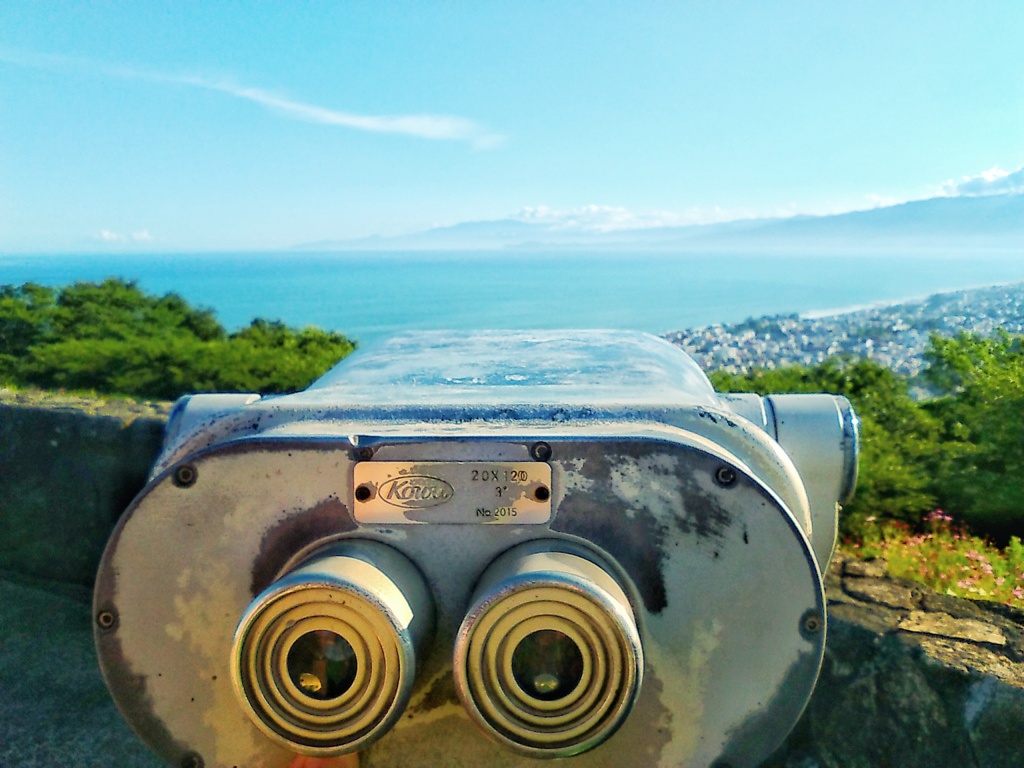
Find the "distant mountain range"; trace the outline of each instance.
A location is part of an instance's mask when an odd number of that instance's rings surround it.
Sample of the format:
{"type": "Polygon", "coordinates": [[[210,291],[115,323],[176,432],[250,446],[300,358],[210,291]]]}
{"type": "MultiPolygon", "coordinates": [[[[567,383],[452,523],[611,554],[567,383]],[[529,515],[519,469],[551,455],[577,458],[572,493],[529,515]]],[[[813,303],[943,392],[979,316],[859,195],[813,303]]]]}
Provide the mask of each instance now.
{"type": "Polygon", "coordinates": [[[304,251],[449,251],[514,249],[703,252],[787,251],[791,252],[917,250],[1024,250],[1024,193],[970,197],[939,197],[872,209],[833,215],[741,220],[718,224],[597,231],[557,224],[530,222],[513,219],[468,222],[401,236],[307,243],[295,247],[304,251]]]}

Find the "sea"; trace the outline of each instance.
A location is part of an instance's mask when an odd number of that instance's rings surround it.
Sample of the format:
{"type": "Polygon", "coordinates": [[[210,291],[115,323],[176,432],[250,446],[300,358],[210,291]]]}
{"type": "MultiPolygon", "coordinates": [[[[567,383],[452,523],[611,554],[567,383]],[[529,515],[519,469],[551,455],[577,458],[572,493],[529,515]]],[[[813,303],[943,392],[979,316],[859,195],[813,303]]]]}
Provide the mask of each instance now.
{"type": "Polygon", "coordinates": [[[133,280],[149,293],[178,293],[192,304],[213,309],[224,326],[234,331],[259,317],[298,326],[313,325],[341,332],[363,344],[409,329],[497,329],[620,328],[658,333],[779,314],[819,315],[922,298],[933,293],[1024,281],[1024,253],[800,255],[536,252],[381,253],[377,252],[314,253],[289,252],[156,254],[0,255],[0,284],[38,283],[51,286],[116,277],[133,280]]]}

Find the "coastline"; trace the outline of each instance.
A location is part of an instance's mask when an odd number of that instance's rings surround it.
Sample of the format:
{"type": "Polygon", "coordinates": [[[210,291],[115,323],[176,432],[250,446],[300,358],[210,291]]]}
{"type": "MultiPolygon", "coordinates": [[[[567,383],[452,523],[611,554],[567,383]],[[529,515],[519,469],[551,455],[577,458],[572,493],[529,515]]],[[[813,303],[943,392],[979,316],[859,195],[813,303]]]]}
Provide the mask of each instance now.
{"type": "Polygon", "coordinates": [[[686,350],[705,368],[741,374],[756,368],[771,369],[792,366],[814,366],[833,356],[842,355],[871,359],[901,374],[914,377],[926,366],[924,355],[932,335],[951,336],[964,332],[988,336],[1002,328],[1012,334],[1024,334],[1024,282],[1010,282],[933,294],[896,303],[875,304],[827,314],[812,313],[764,316],[732,324],[715,324],[666,333],[662,337],[686,350]]]}
{"type": "Polygon", "coordinates": [[[817,320],[873,310],[880,310],[924,303],[934,297],[953,294],[1024,285],[1021,281],[1011,280],[1012,281],[988,282],[961,287],[945,289],[922,294],[916,294],[893,300],[880,300],[842,307],[810,310],[796,313],[803,320],[817,320]]]}
{"type": "Polygon", "coordinates": [[[17,285],[30,281],[54,287],[115,276],[135,281],[150,294],[177,293],[195,307],[212,307],[221,323],[232,332],[248,326],[253,318],[262,317],[297,327],[309,325],[339,332],[365,343],[411,329],[499,329],[618,328],[656,333],[785,313],[836,314],[832,311],[905,301],[906,296],[926,296],[945,288],[1024,280],[1024,259],[980,254],[972,258],[928,258],[899,254],[880,258],[792,255],[719,255],[715,256],[616,254],[508,254],[496,261],[468,253],[423,257],[365,254],[326,255],[264,252],[259,254],[164,255],[158,258],[53,256],[13,264],[0,259],[0,283],[17,285]]]}

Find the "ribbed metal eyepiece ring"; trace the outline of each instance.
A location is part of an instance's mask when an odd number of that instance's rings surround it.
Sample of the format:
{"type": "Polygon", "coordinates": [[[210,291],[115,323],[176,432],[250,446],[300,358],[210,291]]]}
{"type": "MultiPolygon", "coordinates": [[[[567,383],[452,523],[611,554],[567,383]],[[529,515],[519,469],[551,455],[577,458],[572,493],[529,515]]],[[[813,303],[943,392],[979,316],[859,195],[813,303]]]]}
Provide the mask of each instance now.
{"type": "Polygon", "coordinates": [[[232,652],[233,681],[237,697],[252,721],[269,737],[292,751],[313,756],[333,756],[358,750],[386,732],[399,717],[412,690],[417,646],[421,646],[432,619],[432,604],[421,576],[412,564],[396,551],[374,542],[336,544],[310,558],[262,592],[244,613],[235,634],[232,652]]]}
{"type": "Polygon", "coordinates": [[[624,592],[612,576],[592,560],[577,553],[538,550],[538,544],[528,544],[504,554],[486,571],[457,637],[454,669],[457,689],[468,712],[489,734],[517,751],[537,757],[573,756],[601,744],[623,723],[639,693],[643,666],[643,653],[633,613],[624,592]]]}

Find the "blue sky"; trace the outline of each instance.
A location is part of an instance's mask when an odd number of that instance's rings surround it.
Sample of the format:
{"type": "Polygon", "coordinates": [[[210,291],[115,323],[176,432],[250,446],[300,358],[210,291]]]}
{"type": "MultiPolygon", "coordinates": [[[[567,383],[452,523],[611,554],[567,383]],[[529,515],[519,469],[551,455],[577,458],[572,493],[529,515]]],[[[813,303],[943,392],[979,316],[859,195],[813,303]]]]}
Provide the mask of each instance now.
{"type": "Polygon", "coordinates": [[[270,249],[311,241],[404,233],[464,221],[514,217],[606,228],[713,221],[741,217],[833,212],[975,189],[1024,190],[1024,98],[1024,6],[1018,2],[557,3],[553,2],[421,3],[49,3],[20,1],[0,3],[0,252],[270,249]]]}

